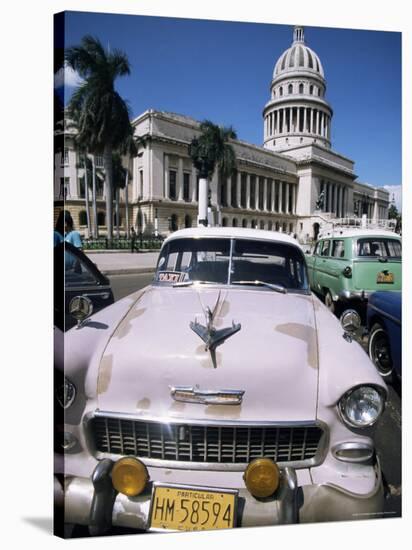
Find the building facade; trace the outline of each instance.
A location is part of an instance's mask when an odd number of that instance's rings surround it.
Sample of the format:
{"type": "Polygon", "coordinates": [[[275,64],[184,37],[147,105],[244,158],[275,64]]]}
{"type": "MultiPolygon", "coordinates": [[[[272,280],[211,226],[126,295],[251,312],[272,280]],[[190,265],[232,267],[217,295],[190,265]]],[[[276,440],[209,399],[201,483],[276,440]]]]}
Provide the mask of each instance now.
{"type": "MultiPolygon", "coordinates": [[[[303,27],[295,27],[292,45],[279,58],[275,65],[270,88],[270,97],[263,109],[263,143],[261,147],[237,139],[231,142],[236,154],[237,168],[232,177],[225,179],[216,171],[210,183],[210,216],[213,224],[224,226],[252,227],[295,234],[301,242],[307,242],[315,238],[320,224],[326,220],[366,215],[373,220],[388,218],[389,194],[386,190],[357,182],[353,161],[334,151],[331,142],[332,108],[326,100],[326,81],[320,58],[305,43],[303,27]]],[[[197,224],[198,210],[198,176],[189,156],[188,147],[193,138],[200,134],[199,122],[183,115],[152,110],[148,110],[133,120],[135,135],[145,138],[146,144],[133,160],[133,173],[128,189],[128,218],[138,233],[167,235],[172,231],[197,224]]],[[[74,210],[80,231],[85,231],[84,188],[84,170],[79,166],[73,144],[67,135],[64,150],[56,160],[55,195],[65,199],[67,208],[74,210]]],[[[104,187],[100,191],[98,211],[101,232],[105,231],[104,187]]],[[[125,190],[120,195],[120,230],[126,231],[125,190]]]]}

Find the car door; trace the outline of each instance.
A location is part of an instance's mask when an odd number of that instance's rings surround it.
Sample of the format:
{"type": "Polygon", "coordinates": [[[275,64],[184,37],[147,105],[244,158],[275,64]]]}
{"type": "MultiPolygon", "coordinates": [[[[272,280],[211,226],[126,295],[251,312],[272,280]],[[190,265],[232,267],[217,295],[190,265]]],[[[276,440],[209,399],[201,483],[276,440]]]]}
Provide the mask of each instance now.
{"type": "Polygon", "coordinates": [[[100,272],[94,264],[79,250],[65,242],[64,251],[64,268],[65,278],[64,282],[65,292],[65,330],[72,327],[76,321],[68,314],[70,301],[76,296],[80,295],[87,297],[92,301],[94,313],[112,304],[114,299],[109,280],[103,275],[100,272]]]}
{"type": "Polygon", "coordinates": [[[318,241],[313,250],[306,255],[306,260],[308,272],[309,282],[310,286],[312,290],[317,290],[316,283],[317,279],[316,270],[316,263],[322,243],[322,241],[318,241]]]}

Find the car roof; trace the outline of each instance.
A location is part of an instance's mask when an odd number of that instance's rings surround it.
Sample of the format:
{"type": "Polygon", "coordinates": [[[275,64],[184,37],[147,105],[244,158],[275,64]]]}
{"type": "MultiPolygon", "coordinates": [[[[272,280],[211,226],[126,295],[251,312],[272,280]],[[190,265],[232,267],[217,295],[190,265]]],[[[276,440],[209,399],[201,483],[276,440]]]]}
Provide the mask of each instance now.
{"type": "Polygon", "coordinates": [[[269,231],[258,229],[231,227],[209,227],[199,226],[201,227],[190,228],[179,230],[170,235],[165,241],[165,243],[179,238],[191,238],[210,237],[214,238],[218,237],[223,238],[237,238],[248,239],[265,240],[275,242],[284,242],[301,248],[301,247],[297,240],[291,236],[285,233],[273,231],[269,231]]]}
{"type": "Polygon", "coordinates": [[[368,229],[358,228],[354,229],[336,228],[333,230],[329,230],[321,233],[318,237],[319,240],[323,239],[332,238],[358,238],[377,237],[392,238],[401,239],[400,235],[392,231],[385,230],[379,229],[368,229]]]}

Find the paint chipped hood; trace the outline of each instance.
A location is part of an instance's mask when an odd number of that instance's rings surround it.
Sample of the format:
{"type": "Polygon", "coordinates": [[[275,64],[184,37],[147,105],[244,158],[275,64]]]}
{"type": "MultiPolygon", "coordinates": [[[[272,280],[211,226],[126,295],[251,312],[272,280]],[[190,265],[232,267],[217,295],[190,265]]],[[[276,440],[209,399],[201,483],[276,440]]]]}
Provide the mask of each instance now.
{"type": "Polygon", "coordinates": [[[107,344],[100,362],[97,383],[97,404],[101,411],[123,413],[157,418],[166,417],[209,420],[222,419],[285,421],[313,421],[316,416],[318,378],[318,359],[313,300],[311,296],[290,293],[282,294],[265,289],[243,288],[218,289],[214,288],[176,288],[152,286],[137,301],[118,325],[107,344]],[[240,390],[245,391],[241,405],[210,405],[176,402],[171,395],[170,388],[175,386],[188,386],[204,390],[240,390]],[[240,331],[231,336],[216,349],[216,368],[202,340],[189,326],[195,320],[204,325],[206,307],[213,309],[218,300],[214,325],[217,330],[231,326],[233,322],[242,324],[240,331]]]}

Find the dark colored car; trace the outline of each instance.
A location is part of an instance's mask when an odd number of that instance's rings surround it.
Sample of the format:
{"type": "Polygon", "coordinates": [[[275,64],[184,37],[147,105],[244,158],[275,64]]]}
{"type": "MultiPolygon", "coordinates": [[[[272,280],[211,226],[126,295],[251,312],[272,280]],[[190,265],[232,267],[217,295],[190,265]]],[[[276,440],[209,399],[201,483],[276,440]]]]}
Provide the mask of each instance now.
{"type": "Polygon", "coordinates": [[[402,296],[401,292],[391,291],[379,291],[370,295],[367,310],[367,324],[369,331],[369,340],[368,345],[369,355],[379,372],[383,377],[387,377],[393,373],[400,378],[402,370],[401,367],[401,329],[402,307],[402,296]]]}
{"type": "Polygon", "coordinates": [[[77,296],[84,296],[90,299],[93,305],[93,312],[96,312],[114,303],[114,299],[109,279],[99,271],[96,265],[80,250],[67,242],[63,242],[56,246],[54,250],[54,267],[55,271],[54,288],[55,323],[61,330],[66,331],[76,324],[76,320],[69,314],[69,305],[72,299],[77,296]]]}

